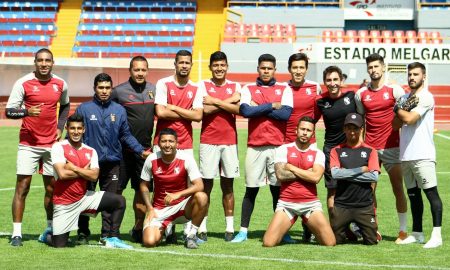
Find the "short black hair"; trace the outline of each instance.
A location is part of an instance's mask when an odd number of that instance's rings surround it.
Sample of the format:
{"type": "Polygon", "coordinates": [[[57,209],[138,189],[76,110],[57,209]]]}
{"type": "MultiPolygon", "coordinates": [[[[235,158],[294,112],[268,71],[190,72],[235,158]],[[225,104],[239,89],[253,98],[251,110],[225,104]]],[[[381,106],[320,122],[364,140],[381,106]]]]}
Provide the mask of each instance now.
{"type": "Polygon", "coordinates": [[[182,56],[189,56],[191,60],[192,63],[192,53],[190,51],[186,50],[179,50],[176,54],[175,59],[175,63],[178,62],[179,57],[182,56]]]}
{"type": "Polygon", "coordinates": [[[272,62],[276,67],[276,59],[273,55],[269,54],[262,54],[258,59],[258,67],[261,63],[262,62],[272,62]]]}
{"type": "Polygon", "coordinates": [[[75,122],[81,122],[84,127],[84,117],[80,114],[73,114],[69,116],[67,120],[66,125],[68,127],[70,123],[75,122]]]}
{"type": "Polygon", "coordinates": [[[297,124],[297,128],[299,127],[301,122],[308,122],[313,124],[315,129],[315,124],[316,122],[312,117],[308,116],[304,116],[300,118],[297,124]]]}
{"type": "Polygon", "coordinates": [[[304,53],[295,53],[290,56],[288,60],[288,69],[290,69],[292,65],[292,62],[297,61],[303,61],[305,62],[306,70],[308,67],[308,56],[304,53]]]}
{"type": "Polygon", "coordinates": [[[217,61],[226,60],[224,61],[228,63],[227,61],[227,57],[225,53],[221,51],[217,51],[213,53],[212,53],[210,57],[210,61],[209,65],[212,65],[213,62],[217,61]]]}
{"type": "Polygon", "coordinates": [[[328,66],[323,72],[323,80],[325,83],[326,75],[329,74],[330,74],[334,72],[338,73],[339,77],[342,81],[343,77],[343,75],[342,71],[339,67],[335,66],[328,66]]]}
{"type": "Polygon", "coordinates": [[[146,63],[148,68],[148,63],[147,59],[143,56],[141,55],[137,55],[139,56],[134,56],[130,61],[129,70],[131,70],[134,62],[137,61],[147,62],[146,63]]]}
{"type": "Polygon", "coordinates": [[[366,63],[367,65],[372,62],[376,61],[380,61],[380,63],[384,64],[384,58],[380,55],[378,53],[374,53],[372,54],[367,57],[366,58],[366,63]]]}
{"type": "Polygon", "coordinates": [[[48,53],[52,56],[51,57],[53,61],[53,53],[47,48],[42,48],[40,49],[36,52],[34,56],[35,56],[35,60],[34,58],[35,62],[37,59],[37,55],[41,53],[48,53]]]}
{"type": "Polygon", "coordinates": [[[97,75],[94,80],[94,89],[96,88],[99,82],[110,82],[111,84],[111,88],[113,84],[111,76],[105,73],[101,73],[97,75]]]}
{"type": "Polygon", "coordinates": [[[425,65],[419,62],[415,62],[408,64],[408,66],[407,67],[408,71],[412,69],[419,68],[421,69],[423,74],[426,74],[426,69],[425,65]]]}
{"type": "Polygon", "coordinates": [[[165,128],[161,130],[159,134],[158,142],[160,141],[162,136],[165,135],[173,135],[175,137],[176,141],[178,141],[178,137],[176,131],[174,129],[170,128],[165,128]]]}

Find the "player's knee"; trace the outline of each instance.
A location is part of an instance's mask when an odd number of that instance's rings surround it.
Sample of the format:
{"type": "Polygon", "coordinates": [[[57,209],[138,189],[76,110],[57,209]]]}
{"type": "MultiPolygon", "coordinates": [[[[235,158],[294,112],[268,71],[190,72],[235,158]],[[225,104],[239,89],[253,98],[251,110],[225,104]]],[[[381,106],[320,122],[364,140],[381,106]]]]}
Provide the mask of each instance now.
{"type": "Polygon", "coordinates": [[[194,195],[194,199],[197,204],[201,207],[205,207],[207,205],[208,201],[208,197],[206,193],[204,192],[196,192],[194,195]]]}
{"type": "Polygon", "coordinates": [[[322,239],[322,245],[327,246],[335,246],[336,244],[336,239],[333,233],[332,234],[327,236],[322,239]]]}
{"type": "Polygon", "coordinates": [[[266,233],[263,238],[263,247],[274,247],[278,244],[276,240],[271,237],[267,235],[269,234],[266,233]]]}

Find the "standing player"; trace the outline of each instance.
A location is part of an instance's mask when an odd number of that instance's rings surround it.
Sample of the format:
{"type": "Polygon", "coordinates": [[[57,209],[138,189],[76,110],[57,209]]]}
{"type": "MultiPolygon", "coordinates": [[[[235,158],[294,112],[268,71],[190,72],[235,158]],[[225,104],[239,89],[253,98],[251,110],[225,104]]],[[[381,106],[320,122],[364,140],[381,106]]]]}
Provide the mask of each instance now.
{"type": "Polygon", "coordinates": [[[399,85],[386,85],[384,79],[385,66],[383,57],[377,54],[373,54],[366,57],[367,71],[371,80],[367,86],[358,90],[355,97],[358,113],[365,115],[366,127],[365,142],[369,145],[377,149],[380,162],[382,162],[388,174],[396,201],[396,205],[399,221],[399,232],[398,237],[395,242],[398,243],[407,237],[407,202],[404,193],[401,167],[401,163],[399,159],[399,134],[398,130],[394,130],[392,124],[395,116],[392,110],[397,99],[404,95],[404,91],[399,85]]]}
{"type": "MultiPolygon", "coordinates": [[[[320,95],[322,91],[319,84],[316,82],[305,79],[308,69],[308,58],[306,54],[302,53],[297,53],[290,56],[288,62],[288,69],[292,79],[289,82],[289,86],[291,87],[293,96],[293,108],[292,113],[287,123],[285,143],[290,143],[296,141],[296,130],[299,119],[304,116],[308,116],[314,119],[319,119],[316,104],[316,100],[320,95]]],[[[314,145],[316,141],[314,133],[311,142],[314,145]]]]}
{"type": "Polygon", "coordinates": [[[323,72],[323,81],[328,91],[322,94],[320,98],[317,101],[318,112],[322,115],[325,127],[325,139],[323,149],[325,156],[325,170],[324,174],[325,178],[325,185],[327,189],[327,201],[328,213],[330,213],[334,205],[334,197],[335,195],[337,182],[331,177],[330,164],[330,152],[332,148],[344,142],[345,140],[345,134],[343,131],[345,117],[350,113],[356,113],[355,94],[353,91],[346,91],[342,89],[343,79],[343,74],[340,68],[336,66],[328,66],[323,72]]]}
{"type": "Polygon", "coordinates": [[[333,179],[337,179],[337,185],[333,208],[331,212],[330,221],[338,244],[343,243],[346,238],[346,231],[351,222],[355,222],[358,227],[360,228],[364,244],[373,245],[378,243],[377,230],[377,224],[375,218],[375,211],[373,207],[373,201],[374,183],[378,181],[379,167],[377,151],[372,147],[363,142],[361,138],[364,122],[360,114],[351,113],[346,116],[343,129],[346,137],[346,141],[332,149],[330,155],[330,166],[333,179]]]}
{"type": "Polygon", "coordinates": [[[170,224],[180,222],[184,223],[188,220],[192,220],[192,224],[185,240],[185,247],[192,249],[198,248],[197,239],[197,235],[198,227],[206,214],[208,197],[203,191],[203,184],[200,173],[193,156],[188,153],[177,150],[178,139],[176,132],[172,129],[168,128],[162,130],[158,135],[158,144],[160,151],[152,154],[147,158],[142,171],[140,187],[147,209],[143,232],[143,244],[147,247],[154,247],[161,241],[166,227],[170,224]],[[149,182],[153,178],[154,195],[150,201],[149,192],[149,182]]]}
{"type": "MultiPolygon", "coordinates": [[[[120,104],[126,109],[128,123],[132,134],[145,149],[151,149],[154,120],[154,108],[155,86],[151,83],[146,81],[148,69],[148,62],[146,58],[142,56],[136,56],[131,59],[129,68],[130,76],[129,80],[115,87],[112,92],[111,99],[120,104]]],[[[134,195],[133,206],[135,217],[135,223],[130,235],[134,242],[142,242],[142,225],[146,209],[139,190],[140,176],[144,162],[142,158],[134,153],[131,149],[124,147],[122,153],[123,157],[120,164],[120,168],[118,193],[121,194],[126,187],[131,177],[131,186],[134,190],[134,195]]]]}
{"type": "Polygon", "coordinates": [[[242,242],[247,240],[248,229],[256,198],[260,187],[269,183],[272,196],[272,204],[274,212],[279,198],[280,187],[275,175],[274,162],[276,148],[283,144],[286,130],[286,123],[292,111],[292,91],[288,85],[277,83],[274,77],[276,69],[276,61],[275,57],[269,54],[264,54],[259,57],[257,70],[259,76],[255,83],[244,86],[241,92],[240,112],[244,117],[249,118],[248,123],[248,147],[246,157],[246,191],[242,203],[241,226],[240,231],[231,242],[242,242]]]}
{"type": "MultiPolygon", "coordinates": [[[[234,178],[239,176],[239,163],[237,149],[236,114],[239,114],[240,84],[226,80],[228,65],[225,53],[218,51],[211,54],[209,68],[212,74],[212,79],[200,82],[199,87],[202,92],[207,94],[204,98],[204,108],[200,141],[200,170],[203,176],[204,190],[208,197],[208,209],[210,202],[210,196],[213,186],[213,181],[220,168],[220,183],[222,191],[222,204],[224,208],[226,227],[224,236],[226,241],[231,241],[234,235],[234,203],[233,182],[234,178]]],[[[207,240],[207,217],[206,215],[199,229],[199,238],[205,241],[207,240]]]]}
{"type": "Polygon", "coordinates": [[[6,117],[13,119],[23,119],[20,131],[17,159],[17,177],[14,197],[12,203],[13,231],[10,244],[14,246],[22,246],[22,224],[25,202],[33,175],[39,163],[42,162],[43,168],[42,172],[45,191],[44,203],[47,219],[47,227],[45,231],[38,239],[43,240],[41,236],[51,232],[53,207],[52,202],[53,183],[54,179],[50,151],[53,143],[59,140],[70,108],[67,83],[59,77],[51,73],[54,62],[52,52],[45,48],[36,51],[34,61],[35,71],[26,75],[18,80],[14,85],[6,106],[6,117]],[[59,112],[56,110],[59,102],[59,112]]]}
{"type": "MultiPolygon", "coordinates": [[[[100,190],[112,192],[116,193],[118,188],[120,165],[122,158],[122,143],[131,149],[137,155],[145,158],[149,155],[150,151],[146,151],[142,145],[131,135],[127,119],[126,111],[122,106],[111,100],[112,84],[112,79],[107,73],[99,73],[94,80],[94,88],[95,94],[93,100],[88,102],[83,103],[76,109],[76,113],[82,115],[85,121],[86,131],[83,136],[84,143],[97,151],[100,169],[99,180],[100,190]]],[[[105,244],[105,240],[114,233],[110,213],[102,211],[102,225],[100,243],[105,244]]],[[[85,216],[81,216],[79,220],[78,240],[78,244],[88,244],[88,238],[90,234],[89,225],[89,217],[85,216]]],[[[92,182],[88,188],[90,190],[95,190],[96,182],[92,182]]]]}
{"type": "MultiPolygon", "coordinates": [[[[154,144],[156,147],[158,140],[158,135],[161,130],[165,128],[171,128],[175,130],[179,139],[178,148],[193,156],[193,146],[192,121],[201,122],[203,114],[203,93],[199,91],[197,85],[190,80],[189,76],[192,66],[192,54],[186,50],[179,50],[176,55],[174,64],[175,68],[175,74],[171,76],[158,80],[156,86],[155,107],[158,120],[155,133],[154,144]]],[[[189,224],[185,228],[185,235],[190,231],[189,224]]],[[[168,231],[172,230],[169,227],[168,231]]]]}
{"type": "Polygon", "coordinates": [[[82,137],[85,131],[84,120],[82,116],[74,114],[68,118],[66,130],[68,135],[68,139],[54,144],[51,151],[52,161],[55,171],[55,177],[57,180],[54,185],[53,201],[54,205],[53,222],[53,233],[44,235],[45,242],[55,247],[66,247],[70,232],[78,228],[78,220],[81,212],[97,213],[103,210],[111,214],[111,236],[105,239],[107,247],[125,248],[130,249],[132,246],[125,244],[118,238],[120,226],[124,213],[126,205],[124,197],[111,192],[97,191],[99,192],[87,191],[87,182],[96,182],[99,174],[99,168],[97,152],[92,148],[82,143],[82,137]]]}
{"type": "Polygon", "coordinates": [[[400,157],[407,190],[410,201],[413,221],[413,229],[411,235],[400,243],[407,244],[416,242],[420,243],[424,243],[424,236],[422,228],[423,206],[421,191],[422,188],[426,195],[430,205],[432,215],[433,227],[430,240],[424,245],[424,248],[435,248],[442,245],[441,229],[443,206],[437,189],[436,164],[436,158],[435,147],[433,139],[434,123],[434,99],[432,95],[424,85],[426,77],[426,70],[424,64],[415,62],[408,65],[408,82],[411,92],[403,97],[406,99],[406,103],[396,107],[395,111],[397,116],[403,123],[401,130],[400,145],[400,157]]]}
{"type": "Polygon", "coordinates": [[[309,229],[313,232],[320,244],[328,246],[332,246],[336,243],[334,235],[329,223],[324,215],[322,211],[322,205],[317,195],[317,185],[323,174],[325,166],[325,158],[322,152],[311,146],[310,142],[315,130],[315,119],[304,115],[299,121],[297,129],[297,138],[295,142],[280,146],[276,151],[275,170],[277,178],[281,183],[280,197],[277,204],[277,208],[271,222],[268,227],[263,239],[263,246],[272,247],[280,243],[283,237],[299,216],[309,229]]]}

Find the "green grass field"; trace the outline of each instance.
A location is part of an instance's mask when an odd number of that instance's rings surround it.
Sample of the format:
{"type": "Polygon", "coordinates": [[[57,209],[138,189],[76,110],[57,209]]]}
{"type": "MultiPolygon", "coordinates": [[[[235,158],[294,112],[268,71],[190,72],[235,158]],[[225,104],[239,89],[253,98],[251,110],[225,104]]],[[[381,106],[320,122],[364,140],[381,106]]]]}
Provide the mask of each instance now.
{"type": "MultiPolygon", "coordinates": [[[[415,269],[419,268],[436,269],[450,269],[449,254],[450,216],[444,211],[443,232],[444,245],[438,249],[426,250],[417,244],[399,246],[394,243],[398,230],[398,223],[394,199],[386,173],[382,172],[377,191],[379,229],[383,235],[383,241],[376,246],[365,246],[361,244],[349,244],[328,248],[313,244],[284,245],[274,248],[263,248],[261,239],[272,215],[270,193],[268,188],[262,188],[259,193],[249,229],[249,240],[241,244],[226,243],[222,239],[225,226],[218,182],[213,190],[211,206],[208,221],[208,242],[196,250],[186,250],[179,239],[178,245],[161,246],[153,249],[147,249],[133,243],[135,250],[106,249],[94,244],[100,230],[100,218],[91,220],[91,229],[94,234],[91,239],[91,246],[79,246],[62,249],[55,249],[39,243],[35,240],[45,227],[45,215],[43,207],[43,190],[41,177],[37,175],[33,178],[32,187],[28,196],[23,224],[24,246],[20,248],[13,248],[8,243],[12,229],[11,206],[15,182],[15,166],[18,137],[18,128],[10,127],[0,127],[0,144],[2,149],[0,158],[0,269],[92,269],[96,268],[113,269],[244,269],[329,269],[390,268],[415,269]]],[[[440,194],[446,211],[450,201],[450,187],[448,180],[450,173],[450,159],[447,152],[450,148],[450,132],[440,132],[447,138],[435,136],[438,161],[437,167],[440,194]]],[[[244,191],[244,161],[246,145],[246,130],[239,130],[239,143],[242,176],[235,180],[235,229],[239,230],[241,204],[244,191]]],[[[127,199],[127,211],[122,225],[123,239],[129,241],[128,231],[134,222],[132,207],[132,192],[128,188],[124,194],[127,199]]],[[[429,206],[424,195],[425,203],[424,230],[428,240],[432,228],[429,206]]],[[[294,238],[301,239],[301,225],[297,222],[291,232],[294,238]]],[[[321,181],[319,191],[319,195],[324,205],[326,192],[321,181]]],[[[318,140],[320,148],[323,140],[323,131],[318,131],[318,140]]],[[[411,217],[408,222],[411,229],[411,217]]],[[[76,233],[72,232],[72,240],[76,233]]],[[[176,230],[180,231],[181,225],[176,230]]]]}

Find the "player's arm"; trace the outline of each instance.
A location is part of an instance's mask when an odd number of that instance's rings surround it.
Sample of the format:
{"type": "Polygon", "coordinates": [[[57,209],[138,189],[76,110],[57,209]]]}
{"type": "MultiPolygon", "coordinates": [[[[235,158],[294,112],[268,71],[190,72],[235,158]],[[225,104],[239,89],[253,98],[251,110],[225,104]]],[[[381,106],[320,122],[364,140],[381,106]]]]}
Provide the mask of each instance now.
{"type": "Polygon", "coordinates": [[[377,182],[378,180],[378,171],[369,171],[368,167],[366,166],[361,166],[363,167],[351,168],[353,169],[348,169],[333,167],[331,169],[331,174],[334,179],[339,180],[344,180],[356,182],[377,182]]]}
{"type": "Polygon", "coordinates": [[[175,120],[179,120],[183,118],[178,114],[175,112],[167,108],[167,105],[156,104],[155,109],[156,114],[158,118],[158,119],[175,120]]]}
{"type": "Polygon", "coordinates": [[[151,152],[145,150],[144,148],[131,133],[128,122],[126,116],[125,109],[121,106],[122,113],[119,113],[118,115],[120,123],[119,132],[119,138],[120,142],[125,144],[126,145],[135,152],[135,153],[143,158],[146,158],[149,154],[151,152]]]}
{"type": "Polygon", "coordinates": [[[355,94],[355,99],[356,109],[358,114],[363,115],[365,114],[365,111],[364,106],[361,100],[361,95],[362,91],[366,88],[361,88],[363,89],[359,89],[355,94]]]}
{"type": "Polygon", "coordinates": [[[296,176],[307,182],[309,182],[315,184],[319,183],[321,179],[325,169],[323,165],[315,163],[311,169],[309,170],[304,170],[297,167],[289,163],[287,163],[285,167],[287,169],[293,173],[296,176]]]}
{"type": "Polygon", "coordinates": [[[92,182],[96,182],[98,178],[99,173],[99,169],[98,167],[94,168],[90,168],[90,166],[89,165],[84,168],[79,167],[70,162],[69,162],[64,165],[64,169],[71,171],[77,175],[76,179],[77,178],[80,177],[84,179],[92,182]]]}
{"type": "Polygon", "coordinates": [[[287,181],[293,181],[297,180],[297,176],[294,173],[287,169],[286,168],[287,163],[283,162],[279,162],[275,163],[275,173],[277,178],[280,182],[287,181]]]}
{"type": "Polygon", "coordinates": [[[168,104],[166,107],[167,110],[170,110],[175,113],[179,115],[181,119],[182,119],[199,122],[202,120],[203,114],[203,108],[199,108],[185,109],[175,105],[168,104]]]}
{"type": "Polygon", "coordinates": [[[272,118],[276,120],[287,121],[289,118],[292,112],[293,108],[293,96],[292,89],[288,86],[287,85],[283,93],[280,103],[272,103],[273,107],[273,110],[267,116],[272,118]]]}
{"type": "Polygon", "coordinates": [[[60,97],[59,104],[60,104],[59,109],[57,128],[57,138],[55,139],[59,140],[61,136],[63,130],[70,111],[70,102],[68,94],[68,86],[66,82],[64,80],[63,86],[62,93],[60,97]]]}
{"type": "Polygon", "coordinates": [[[208,95],[204,97],[203,101],[204,107],[204,113],[207,114],[211,114],[216,113],[222,110],[234,114],[239,114],[239,104],[240,94],[236,92],[233,96],[224,100],[221,100],[217,98],[212,97],[208,95]]]}
{"type": "Polygon", "coordinates": [[[416,123],[420,118],[420,114],[415,111],[411,111],[409,112],[401,109],[397,109],[399,110],[396,113],[396,118],[398,118],[401,123],[404,123],[408,125],[412,125],[416,123]]]}
{"type": "Polygon", "coordinates": [[[31,105],[28,109],[24,107],[24,103],[25,93],[22,85],[20,81],[17,81],[14,85],[11,93],[8,99],[6,106],[5,113],[7,118],[14,119],[18,119],[23,118],[28,116],[32,117],[36,117],[40,114],[43,103],[32,106],[31,105]]]}

